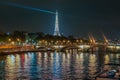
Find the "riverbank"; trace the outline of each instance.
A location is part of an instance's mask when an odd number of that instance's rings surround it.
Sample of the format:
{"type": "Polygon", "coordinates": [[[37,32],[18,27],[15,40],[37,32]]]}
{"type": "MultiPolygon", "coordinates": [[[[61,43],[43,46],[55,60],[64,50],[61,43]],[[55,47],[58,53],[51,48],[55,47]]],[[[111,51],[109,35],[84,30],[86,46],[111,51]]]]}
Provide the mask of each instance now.
{"type": "Polygon", "coordinates": [[[56,51],[54,50],[50,50],[38,49],[31,49],[27,50],[17,50],[11,51],[13,50],[9,51],[11,50],[7,51],[2,51],[1,50],[0,55],[6,55],[11,54],[20,53],[33,52],[43,52],[52,51],[56,51]]]}
{"type": "Polygon", "coordinates": [[[120,53],[120,51],[83,51],[79,50],[81,51],[77,50],[72,50],[74,49],[63,51],[55,49],[43,49],[45,48],[41,49],[37,49],[30,47],[28,48],[14,48],[4,49],[0,49],[0,55],[6,55],[18,53],[22,53],[33,52],[45,52],[49,51],[53,52],[56,51],[61,52],[70,53],[75,51],[76,52],[80,52],[91,53],[100,52],[111,53],[115,53],[113,54],[118,53],[120,53]]]}

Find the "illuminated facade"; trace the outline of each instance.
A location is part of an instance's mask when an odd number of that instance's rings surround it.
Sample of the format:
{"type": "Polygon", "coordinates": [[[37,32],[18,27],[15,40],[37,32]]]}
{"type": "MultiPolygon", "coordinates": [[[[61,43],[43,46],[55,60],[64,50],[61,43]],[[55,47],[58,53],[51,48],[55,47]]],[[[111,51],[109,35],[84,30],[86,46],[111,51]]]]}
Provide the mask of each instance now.
{"type": "Polygon", "coordinates": [[[56,14],[55,23],[54,36],[60,36],[59,28],[58,19],[58,12],[56,10],[56,14]]]}

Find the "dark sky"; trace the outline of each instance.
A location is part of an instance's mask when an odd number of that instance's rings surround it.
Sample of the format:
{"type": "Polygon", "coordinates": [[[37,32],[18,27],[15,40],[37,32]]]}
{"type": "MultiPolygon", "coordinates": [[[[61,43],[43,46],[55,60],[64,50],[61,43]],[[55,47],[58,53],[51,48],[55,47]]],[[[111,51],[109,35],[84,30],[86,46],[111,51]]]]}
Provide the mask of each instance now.
{"type": "MultiPolygon", "coordinates": [[[[87,36],[88,33],[91,33],[96,36],[100,36],[102,32],[109,37],[113,38],[118,37],[120,37],[120,1],[118,0],[0,0],[0,2],[2,2],[13,3],[21,5],[28,6],[45,10],[49,10],[50,11],[55,12],[56,10],[57,9],[59,13],[59,24],[60,32],[65,34],[66,35],[83,36],[87,36]]],[[[15,30],[25,31],[32,32],[42,32],[46,33],[53,34],[55,21],[55,15],[53,14],[43,12],[39,11],[29,10],[31,9],[26,9],[18,7],[12,6],[5,4],[0,4],[0,31],[11,32],[15,30]]]]}

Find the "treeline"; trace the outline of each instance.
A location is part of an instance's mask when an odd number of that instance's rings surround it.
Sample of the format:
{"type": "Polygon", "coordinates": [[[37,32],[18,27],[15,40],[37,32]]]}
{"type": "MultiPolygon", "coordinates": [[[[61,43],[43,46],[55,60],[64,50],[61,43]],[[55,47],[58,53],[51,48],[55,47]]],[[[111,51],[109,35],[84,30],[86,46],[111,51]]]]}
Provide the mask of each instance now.
{"type": "Polygon", "coordinates": [[[16,41],[18,41],[18,40],[22,42],[25,42],[27,39],[29,42],[32,41],[37,42],[41,40],[45,40],[49,42],[50,41],[58,41],[56,40],[63,41],[64,40],[65,41],[69,41],[73,43],[76,42],[85,42],[85,43],[89,42],[89,41],[82,38],[75,38],[75,37],[71,35],[66,37],[66,36],[63,35],[59,36],[54,36],[50,34],[46,34],[42,32],[31,33],[24,31],[14,31],[14,32],[9,34],[5,33],[0,33],[0,42],[16,41]]]}

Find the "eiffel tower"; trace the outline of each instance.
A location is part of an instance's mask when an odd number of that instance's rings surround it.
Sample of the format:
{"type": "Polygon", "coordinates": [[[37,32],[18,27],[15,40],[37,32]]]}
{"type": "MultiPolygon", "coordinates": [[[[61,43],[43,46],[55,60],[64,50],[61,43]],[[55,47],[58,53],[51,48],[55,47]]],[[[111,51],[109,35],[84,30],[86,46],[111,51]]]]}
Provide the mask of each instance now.
{"type": "Polygon", "coordinates": [[[54,36],[60,36],[59,28],[58,21],[58,12],[56,10],[56,14],[55,23],[54,36]]]}

